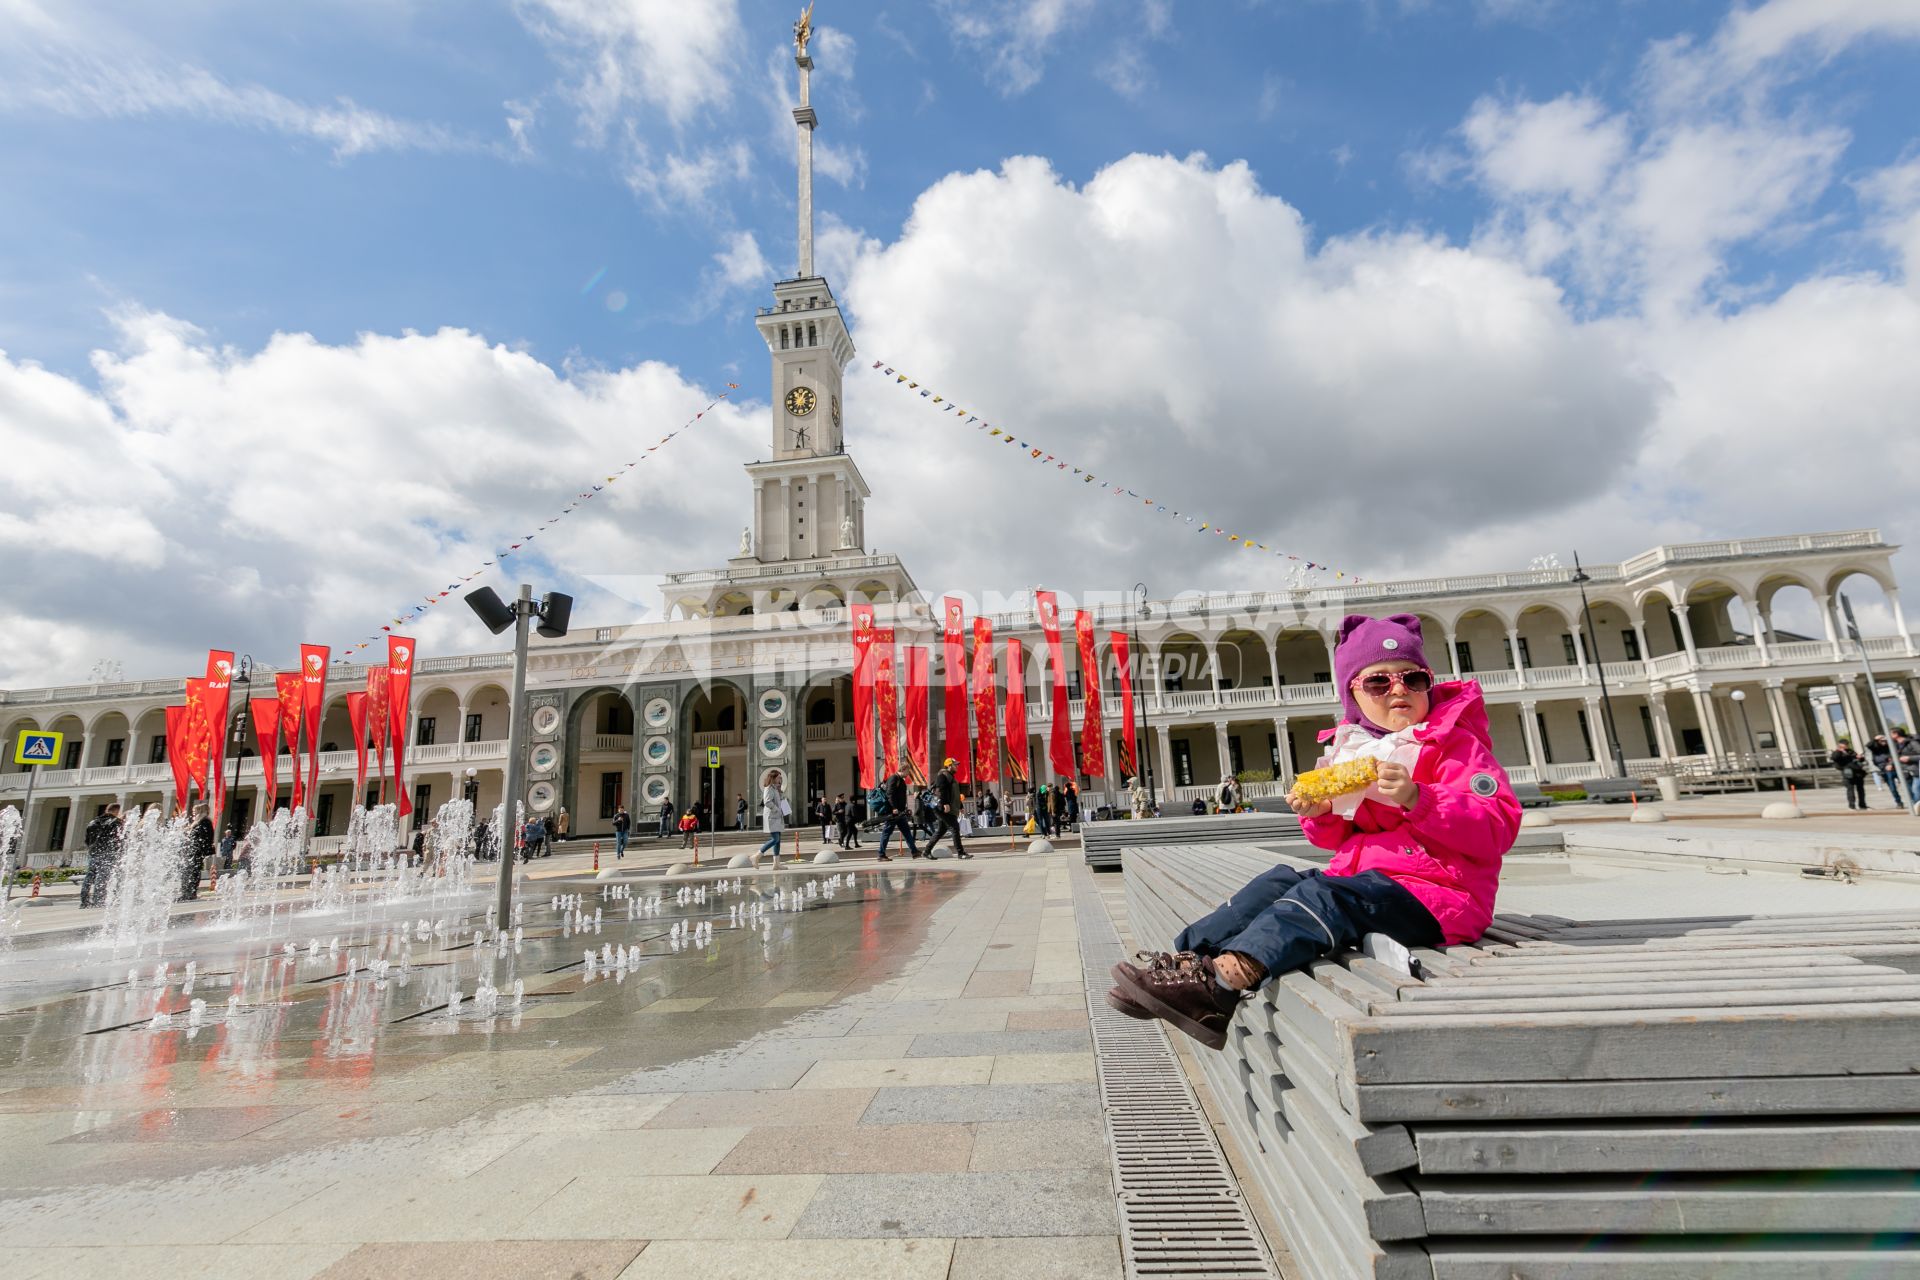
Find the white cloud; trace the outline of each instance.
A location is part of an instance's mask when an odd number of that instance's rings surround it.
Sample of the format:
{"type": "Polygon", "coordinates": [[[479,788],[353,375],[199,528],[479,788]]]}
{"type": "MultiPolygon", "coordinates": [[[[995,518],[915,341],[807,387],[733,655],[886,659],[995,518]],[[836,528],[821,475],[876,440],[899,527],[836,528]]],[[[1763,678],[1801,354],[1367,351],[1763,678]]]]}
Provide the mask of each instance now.
{"type": "MultiPolygon", "coordinates": [[[[465,331],[363,337],[339,347],[299,334],[278,334],[257,352],[218,346],[188,324],[149,312],[118,315],[119,346],[95,355],[96,387],[0,355],[0,419],[6,421],[8,466],[0,471],[0,540],[16,602],[9,623],[36,641],[0,645],[0,686],[70,680],[101,656],[125,659],[130,677],[179,673],[209,644],[231,644],[267,661],[304,640],[340,645],[360,638],[532,531],[538,535],[514,569],[547,588],[717,563],[746,504],[747,485],[734,468],[760,436],[752,409],[725,405],[555,526],[541,526],[577,492],[644,454],[645,447],[692,416],[714,394],[661,365],[560,371],[465,331]]],[[[480,649],[493,643],[452,599],[416,625],[428,653],[480,649]]],[[[586,585],[576,619],[629,620],[636,610],[586,585]]]]}
{"type": "Polygon", "coordinates": [[[1728,65],[1736,71],[1752,69],[1804,46],[1820,57],[1830,57],[1854,42],[1875,34],[1920,39],[1920,7],[1911,0],[1771,0],[1752,8],[1734,7],[1714,41],[1728,65]]]}
{"type": "Polygon", "coordinates": [[[328,105],[301,102],[258,84],[235,83],[203,68],[168,59],[94,14],[82,25],[66,25],[29,0],[10,0],[0,11],[0,27],[11,37],[0,44],[0,112],[88,119],[119,119],[165,115],[262,130],[319,141],[341,159],[378,151],[470,149],[482,145],[438,124],[409,121],[362,106],[344,97],[328,105]]]}
{"type": "Polygon", "coordinates": [[[602,139],[623,116],[639,107],[659,111],[676,127],[686,125],[705,109],[721,106],[730,100],[741,36],[737,0],[518,0],[516,7],[523,23],[548,45],[570,74],[564,90],[578,108],[581,124],[591,138],[602,139]]]}
{"type": "Polygon", "coordinates": [[[1128,42],[1118,48],[1099,66],[1098,74],[1104,83],[1124,97],[1137,98],[1152,85],[1153,79],[1150,67],[1137,45],[1128,42]]]}
{"type": "Polygon", "coordinates": [[[1478,158],[1483,180],[1499,194],[1511,197],[1557,197],[1590,198],[1609,180],[1629,149],[1628,125],[1594,98],[1569,95],[1544,103],[1527,102],[1503,103],[1487,97],[1474,104],[1461,130],[1478,158]]]}
{"type": "Polygon", "coordinates": [[[676,208],[710,211],[717,203],[717,193],[725,184],[745,178],[751,169],[750,151],[744,142],[737,141],[725,146],[701,148],[693,151],[656,154],[636,137],[633,141],[634,155],[626,170],[626,182],[632,190],[660,210],[676,208]]]}
{"type": "Polygon", "coordinates": [[[1095,0],[939,0],[938,6],[956,40],[986,55],[989,81],[1006,96],[1016,96],[1032,88],[1043,77],[1047,57],[1055,40],[1089,16],[1097,6],[1095,0]]]}
{"type": "Polygon", "coordinates": [[[773,271],[760,249],[756,237],[749,231],[739,231],[730,237],[726,248],[714,255],[722,283],[729,287],[740,288],[764,285],[772,276],[773,271]]]}

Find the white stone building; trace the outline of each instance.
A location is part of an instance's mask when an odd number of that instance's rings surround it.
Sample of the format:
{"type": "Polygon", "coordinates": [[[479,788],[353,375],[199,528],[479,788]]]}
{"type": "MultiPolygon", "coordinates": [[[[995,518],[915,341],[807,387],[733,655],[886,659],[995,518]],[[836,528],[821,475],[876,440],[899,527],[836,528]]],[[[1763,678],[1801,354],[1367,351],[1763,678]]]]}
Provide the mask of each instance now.
{"type": "MultiPolygon", "coordinates": [[[[1477,678],[1488,695],[1496,751],[1517,781],[1575,781],[1608,773],[1601,679],[1611,694],[1619,741],[1635,773],[1817,760],[1826,746],[1812,706],[1836,697],[1858,742],[1874,732],[1858,658],[1836,624],[1835,593],[1847,578],[1864,577],[1893,632],[1865,642],[1883,686],[1912,715],[1920,665],[1891,570],[1892,547],[1873,529],[1659,546],[1618,564],[1590,566],[1591,637],[1583,631],[1579,587],[1561,567],[1303,590],[1180,594],[1146,603],[1095,603],[1102,665],[1111,668],[1107,631],[1133,632],[1143,756],[1163,801],[1211,793],[1225,773],[1269,775],[1278,788],[1316,757],[1315,737],[1340,711],[1331,681],[1331,635],[1347,612],[1419,614],[1437,674],[1477,678]],[[1815,639],[1792,638],[1772,626],[1782,593],[1796,593],[1793,617],[1818,620],[1815,639]]],[[[567,808],[575,836],[609,834],[615,805],[625,803],[645,832],[663,805],[717,794],[723,820],[771,768],[783,769],[796,801],[855,790],[847,603],[868,600],[906,643],[940,644],[929,602],[898,559],[866,551],[866,484],[845,445],[842,376],[855,347],[828,282],[812,272],[809,58],[802,47],[800,267],[756,318],[773,364],[769,458],[748,463],[752,527],[724,566],[665,578],[666,622],[581,630],[563,640],[533,643],[527,803],[538,813],[567,808]]],[[[37,777],[25,831],[28,856],[40,863],[77,851],[85,824],[109,802],[156,803],[171,793],[162,708],[183,696],[177,679],[0,691],[0,728],[9,744],[23,728],[64,731],[66,758],[37,777]]],[[[500,801],[506,761],[508,653],[426,658],[416,667],[407,782],[420,813],[465,792],[488,811],[500,801]]],[[[355,796],[345,693],[364,688],[364,667],[336,665],[321,729],[321,785],[312,805],[321,837],[341,834],[355,796]]],[[[1044,777],[1050,710],[1044,643],[1031,610],[994,617],[998,673],[1009,635],[1024,646],[1034,777],[1044,777]]],[[[241,759],[227,819],[240,829],[260,811],[260,762],[241,759]]],[[[1102,678],[1108,761],[1118,759],[1120,703],[1111,669],[1102,678]]],[[[9,752],[0,772],[0,805],[22,801],[28,780],[9,752]]],[[[1065,644],[1075,737],[1084,711],[1071,634],[1065,644]]],[[[1080,780],[1084,793],[1119,796],[1123,779],[1080,780]]],[[[931,715],[935,759],[943,739],[937,690],[931,715]]],[[[271,691],[270,673],[257,671],[254,691],[271,691]]]]}

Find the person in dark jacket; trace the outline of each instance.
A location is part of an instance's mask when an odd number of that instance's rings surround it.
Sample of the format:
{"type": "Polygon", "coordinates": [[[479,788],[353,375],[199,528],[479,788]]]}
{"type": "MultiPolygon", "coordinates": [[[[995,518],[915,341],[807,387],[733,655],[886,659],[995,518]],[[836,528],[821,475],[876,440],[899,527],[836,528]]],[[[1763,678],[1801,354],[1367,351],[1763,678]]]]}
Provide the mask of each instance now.
{"type": "Polygon", "coordinates": [[[839,847],[843,849],[850,848],[851,832],[849,810],[845,793],[839,793],[834,800],[831,811],[833,831],[839,847]]]}
{"type": "Polygon", "coordinates": [[[887,852],[888,841],[896,830],[903,835],[909,847],[911,857],[917,860],[921,855],[915,837],[910,806],[909,789],[902,774],[895,772],[886,782],[878,861],[892,861],[887,852]]]}
{"type": "Polygon", "coordinates": [[[931,861],[935,856],[933,850],[941,838],[951,833],[956,855],[959,859],[969,859],[973,856],[965,851],[958,824],[962,802],[954,775],[955,761],[947,757],[936,777],[932,789],[935,795],[937,827],[928,845],[926,857],[931,861]]]}
{"type": "Polygon", "coordinates": [[[188,854],[183,862],[179,900],[186,901],[197,900],[199,887],[206,863],[213,856],[215,848],[214,827],[210,817],[208,805],[200,803],[193,809],[194,819],[190,829],[188,854]]]}
{"type": "Polygon", "coordinates": [[[676,821],[673,803],[670,797],[662,801],[658,816],[658,838],[665,840],[675,831],[676,821]]]}
{"type": "Polygon", "coordinates": [[[1866,761],[1853,749],[1850,738],[1842,737],[1830,757],[1830,762],[1841,774],[1846,791],[1849,809],[1866,810],[1865,791],[1866,761]]]}
{"type": "Polygon", "coordinates": [[[1056,836],[1063,836],[1067,833],[1069,817],[1069,806],[1065,784],[1056,784],[1052,789],[1050,795],[1050,809],[1053,831],[1056,836]]]}
{"type": "Polygon", "coordinates": [[[622,860],[629,840],[632,823],[631,818],[624,806],[616,806],[616,812],[612,822],[615,844],[616,860],[622,860]]]}
{"type": "Polygon", "coordinates": [[[86,827],[85,838],[88,854],[88,866],[81,885],[80,905],[84,908],[103,905],[121,846],[121,805],[112,803],[86,827]]]}

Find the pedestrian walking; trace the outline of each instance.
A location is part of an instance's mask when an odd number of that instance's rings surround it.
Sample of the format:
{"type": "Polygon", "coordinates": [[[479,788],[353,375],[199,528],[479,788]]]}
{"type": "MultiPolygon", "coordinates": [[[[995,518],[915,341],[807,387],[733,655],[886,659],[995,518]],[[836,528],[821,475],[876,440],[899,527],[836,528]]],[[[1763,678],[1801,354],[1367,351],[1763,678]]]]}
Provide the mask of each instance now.
{"type": "Polygon", "coordinates": [[[695,810],[690,809],[680,818],[679,829],[682,835],[682,849],[692,847],[700,826],[698,815],[695,810]]]}
{"type": "Polygon", "coordinates": [[[833,819],[832,804],[823,794],[814,806],[813,816],[821,829],[821,841],[823,845],[830,842],[833,819]]]}
{"type": "Polygon", "coordinates": [[[1077,829],[1081,821],[1080,794],[1076,783],[1070,779],[1065,784],[1066,820],[1070,828],[1077,829]]]}
{"type": "Polygon", "coordinates": [[[1830,757],[1830,764],[1840,772],[1846,792],[1848,809],[1866,810],[1867,806],[1865,796],[1866,763],[1853,748],[1850,738],[1842,737],[1830,757]]]}
{"type": "Polygon", "coordinates": [[[910,807],[910,793],[904,778],[900,773],[896,772],[887,779],[883,793],[882,822],[878,857],[879,861],[892,861],[887,852],[888,841],[896,831],[902,835],[908,845],[911,857],[917,860],[921,855],[915,838],[910,807]]]}
{"type": "Polygon", "coordinates": [[[763,789],[762,802],[762,823],[768,837],[759,848],[760,852],[771,852],[777,865],[786,819],[792,815],[791,806],[784,794],[782,787],[782,775],[776,770],[769,773],[763,789]]]}
{"type": "Polygon", "coordinates": [[[843,849],[850,848],[850,832],[848,804],[844,793],[838,793],[832,806],[833,826],[838,846],[843,849]]]}
{"type": "Polygon", "coordinates": [[[1067,832],[1068,808],[1066,791],[1064,785],[1056,783],[1050,794],[1050,808],[1053,830],[1056,836],[1064,836],[1067,832]]]}
{"type": "Polygon", "coordinates": [[[199,887],[206,863],[213,856],[215,847],[214,828],[207,803],[198,803],[193,810],[194,820],[190,829],[188,855],[183,862],[179,900],[188,901],[197,900],[199,887]]]}
{"type": "Polygon", "coordinates": [[[662,801],[658,816],[658,827],[657,838],[663,840],[667,838],[672,834],[675,825],[674,806],[670,797],[662,801]]]}
{"type": "Polygon", "coordinates": [[[1137,776],[1128,779],[1128,795],[1132,816],[1136,820],[1144,820],[1149,814],[1151,801],[1149,793],[1137,776]]]}
{"type": "Polygon", "coordinates": [[[737,794],[735,808],[736,830],[745,831],[747,826],[749,807],[744,794],[737,794]]]}
{"type": "Polygon", "coordinates": [[[1038,835],[1049,838],[1052,834],[1052,819],[1051,790],[1047,784],[1041,783],[1035,793],[1032,804],[1032,816],[1038,828],[1038,835]]]}
{"type": "Polygon", "coordinates": [[[926,856],[931,860],[935,857],[933,850],[941,838],[950,833],[958,859],[969,859],[973,856],[966,852],[958,824],[962,803],[954,774],[955,760],[947,758],[936,776],[933,789],[936,797],[937,828],[928,845],[926,856]]]}
{"type": "Polygon", "coordinates": [[[631,829],[631,818],[624,806],[616,806],[616,812],[613,819],[613,829],[615,845],[616,860],[623,860],[631,829]]]}
{"type": "Polygon", "coordinates": [[[233,865],[234,851],[237,843],[233,827],[229,826],[224,829],[219,845],[219,858],[216,864],[221,871],[231,870],[233,865]]]}
{"type": "Polygon", "coordinates": [[[85,908],[103,905],[107,895],[108,887],[121,847],[121,806],[117,803],[109,803],[101,814],[88,824],[84,835],[88,854],[88,865],[81,885],[80,906],[85,908]]]}
{"type": "Polygon", "coordinates": [[[547,827],[544,817],[535,816],[526,826],[524,860],[531,860],[538,857],[551,857],[551,851],[547,847],[547,827]]]}
{"type": "Polygon", "coordinates": [[[570,838],[570,816],[566,808],[562,807],[558,812],[553,829],[553,835],[554,843],[563,842],[570,838]]]}

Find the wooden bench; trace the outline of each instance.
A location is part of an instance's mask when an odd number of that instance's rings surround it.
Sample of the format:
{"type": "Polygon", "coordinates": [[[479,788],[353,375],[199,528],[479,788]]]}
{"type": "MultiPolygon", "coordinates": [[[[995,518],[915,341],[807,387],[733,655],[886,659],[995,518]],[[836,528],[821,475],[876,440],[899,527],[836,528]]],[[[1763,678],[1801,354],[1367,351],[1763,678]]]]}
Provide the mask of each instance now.
{"type": "MultiPolygon", "coordinates": [[[[1304,1275],[1311,1280],[1367,1276],[1414,1280],[1491,1280],[1509,1277],[1891,1277],[1919,1275],[1920,1191],[1920,974],[1920,911],[1860,912],[1837,916],[1587,921],[1503,913],[1478,945],[1416,950],[1424,975],[1416,979],[1361,955],[1343,955],[1273,981],[1241,1008],[1224,1053],[1194,1052],[1304,1275]]],[[[1156,947],[1278,860],[1305,867],[1308,861],[1244,846],[1193,845],[1135,850],[1125,868],[1129,915],[1139,946],[1156,947]]]]}
{"type": "Polygon", "coordinates": [[[1196,843],[1229,844],[1256,842],[1303,841],[1299,819],[1289,810],[1281,814],[1262,812],[1168,817],[1086,824],[1080,829],[1086,863],[1097,869],[1120,869],[1124,848],[1196,843]]]}
{"type": "Polygon", "coordinates": [[[1510,784],[1513,793],[1523,808],[1541,807],[1551,805],[1554,801],[1547,796],[1538,784],[1522,782],[1510,784]]]}

